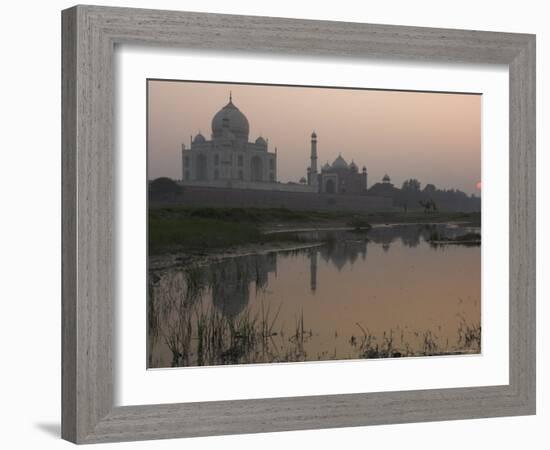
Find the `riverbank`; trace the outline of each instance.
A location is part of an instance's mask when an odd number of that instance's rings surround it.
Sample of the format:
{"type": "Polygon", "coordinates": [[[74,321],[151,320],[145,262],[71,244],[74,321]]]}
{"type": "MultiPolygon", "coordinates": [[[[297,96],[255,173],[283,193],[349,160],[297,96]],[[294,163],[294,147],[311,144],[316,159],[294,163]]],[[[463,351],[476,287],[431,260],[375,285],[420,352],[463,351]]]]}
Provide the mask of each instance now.
{"type": "Polygon", "coordinates": [[[479,226],[481,218],[479,213],[433,212],[412,211],[408,212],[398,211],[362,213],[315,211],[296,211],[280,208],[198,208],[165,207],[149,209],[148,234],[149,254],[152,256],[184,254],[198,256],[248,246],[290,247],[294,245],[309,245],[313,243],[303,235],[303,230],[323,230],[366,231],[373,225],[458,223],[466,225],[479,226]]]}
{"type": "Polygon", "coordinates": [[[265,244],[244,244],[240,246],[223,249],[210,249],[199,252],[175,253],[168,253],[149,256],[149,271],[160,272],[177,266],[188,267],[192,266],[197,267],[215,263],[230,258],[235,258],[256,255],[263,255],[275,252],[288,252],[304,250],[322,246],[325,242],[298,243],[290,241],[281,241],[265,244]]]}

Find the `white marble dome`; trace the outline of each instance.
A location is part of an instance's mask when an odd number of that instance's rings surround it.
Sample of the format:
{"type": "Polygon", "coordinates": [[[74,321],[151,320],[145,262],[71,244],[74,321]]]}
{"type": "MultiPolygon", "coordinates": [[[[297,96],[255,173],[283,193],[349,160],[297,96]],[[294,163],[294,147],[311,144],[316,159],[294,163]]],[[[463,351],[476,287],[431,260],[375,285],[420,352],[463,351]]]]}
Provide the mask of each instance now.
{"type": "Polygon", "coordinates": [[[249,123],[246,117],[233,103],[231,99],[227,105],[226,105],[219,111],[215,114],[212,120],[212,132],[214,137],[221,137],[223,134],[224,128],[228,128],[237,138],[242,138],[248,140],[249,130],[249,123]]]}
{"type": "Polygon", "coordinates": [[[332,165],[332,168],[335,169],[348,169],[348,165],[347,163],[341,155],[339,155],[334,161],[332,165]]]}

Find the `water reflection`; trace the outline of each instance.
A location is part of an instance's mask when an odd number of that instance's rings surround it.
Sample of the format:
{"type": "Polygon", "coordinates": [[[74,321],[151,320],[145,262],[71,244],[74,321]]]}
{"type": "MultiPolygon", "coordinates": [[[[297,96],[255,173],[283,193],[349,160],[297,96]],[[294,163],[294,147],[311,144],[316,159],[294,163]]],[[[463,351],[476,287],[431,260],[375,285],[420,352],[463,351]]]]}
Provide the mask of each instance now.
{"type": "Polygon", "coordinates": [[[318,266],[318,259],[320,258],[341,272],[347,265],[353,265],[359,257],[365,262],[368,243],[366,239],[358,241],[351,241],[335,242],[304,249],[272,252],[264,254],[240,256],[225,259],[199,269],[204,283],[210,286],[213,305],[224,315],[231,318],[236,316],[248,306],[251,296],[251,286],[254,290],[253,296],[257,296],[259,291],[268,289],[269,274],[276,274],[278,259],[284,260],[295,257],[307,257],[309,261],[309,286],[312,293],[317,290],[318,266]]]}
{"type": "Polygon", "coordinates": [[[323,260],[331,263],[340,272],[348,263],[352,266],[360,255],[363,261],[365,260],[367,252],[367,239],[363,240],[345,240],[341,242],[337,241],[332,242],[324,246],[317,250],[323,260]]]}
{"type": "Polygon", "coordinates": [[[310,288],[312,292],[315,292],[317,287],[317,258],[318,252],[316,248],[312,248],[309,252],[310,266],[310,288]]]}
{"type": "Polygon", "coordinates": [[[215,307],[224,315],[233,318],[243,311],[250,301],[250,285],[254,284],[256,290],[265,289],[268,283],[269,273],[275,273],[277,269],[277,253],[273,252],[265,254],[236,257],[215,263],[210,266],[202,268],[202,276],[209,279],[212,292],[212,301],[215,307]]]}
{"type": "Polygon", "coordinates": [[[327,243],[309,248],[223,258],[206,265],[163,272],[151,292],[154,326],[149,332],[149,367],[306,360],[449,353],[478,352],[480,343],[480,248],[460,246],[439,247],[431,245],[430,237],[437,230],[453,238],[479,229],[443,225],[376,226],[365,235],[334,231],[327,243]]]}

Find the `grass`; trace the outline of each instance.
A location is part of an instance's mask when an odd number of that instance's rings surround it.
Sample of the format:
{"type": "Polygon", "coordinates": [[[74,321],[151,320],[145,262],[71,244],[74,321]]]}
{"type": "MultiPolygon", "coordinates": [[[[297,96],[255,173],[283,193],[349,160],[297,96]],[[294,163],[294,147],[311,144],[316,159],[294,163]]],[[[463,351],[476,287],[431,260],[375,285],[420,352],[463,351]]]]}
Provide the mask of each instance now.
{"type": "Polygon", "coordinates": [[[415,331],[411,334],[418,340],[414,348],[410,341],[406,341],[402,329],[398,343],[393,330],[385,331],[377,337],[359,323],[355,323],[361,331],[362,337],[351,336],[350,343],[359,353],[359,357],[367,359],[424,356],[451,355],[465,353],[479,353],[481,349],[481,324],[468,324],[462,316],[458,326],[456,343],[452,347],[447,339],[444,344],[433,330],[415,331]]]}
{"type": "Polygon", "coordinates": [[[213,219],[195,218],[174,218],[170,219],[156,218],[149,218],[149,253],[153,255],[184,252],[201,255],[213,250],[223,250],[251,244],[264,244],[276,242],[308,243],[316,240],[293,232],[265,234],[257,225],[244,222],[236,222],[213,219]]]}
{"type": "Polygon", "coordinates": [[[288,351],[282,357],[278,351],[279,347],[273,340],[279,334],[272,329],[279,313],[272,315],[269,309],[253,314],[250,309],[246,309],[236,317],[227,317],[211,306],[204,308],[200,302],[178,310],[177,319],[164,328],[160,333],[172,356],[171,367],[237,364],[244,363],[269,362],[288,360],[296,360],[288,355],[297,355],[298,351],[288,351]]]}
{"type": "Polygon", "coordinates": [[[271,223],[279,221],[298,222],[311,220],[316,221],[331,220],[340,219],[352,216],[352,214],[344,212],[314,211],[298,211],[285,208],[259,208],[255,207],[245,208],[216,208],[206,207],[202,208],[180,207],[163,207],[161,208],[150,208],[149,213],[149,217],[164,218],[187,218],[185,219],[195,218],[208,219],[231,222],[259,224],[271,223]]]}
{"type": "Polygon", "coordinates": [[[245,223],[230,222],[213,219],[197,218],[166,218],[149,216],[149,250],[152,254],[191,249],[195,250],[230,247],[253,242],[259,242],[264,239],[260,231],[256,226],[245,223]]]}
{"type": "MultiPolygon", "coordinates": [[[[314,359],[309,356],[306,349],[306,343],[314,336],[313,331],[305,328],[303,312],[296,318],[292,332],[287,336],[284,330],[274,331],[280,308],[274,314],[262,305],[261,310],[254,313],[249,307],[235,317],[226,317],[212,306],[206,307],[200,302],[177,310],[176,319],[163,325],[159,333],[172,356],[171,367],[260,363],[312,361],[318,359],[329,359],[337,357],[336,353],[330,357],[328,351],[314,359]]],[[[467,353],[479,353],[481,346],[481,326],[462,323],[458,326],[456,346],[450,346],[448,340],[443,344],[432,330],[412,333],[409,338],[414,335],[417,342],[413,344],[404,340],[402,333],[400,342],[393,329],[376,336],[357,322],[362,334],[357,337],[352,335],[348,341],[352,352],[344,359],[368,359],[447,355],[467,353]]]]}
{"type": "Polygon", "coordinates": [[[258,244],[281,240],[302,242],[297,235],[290,233],[264,235],[261,230],[271,225],[336,224],[350,226],[359,231],[368,230],[373,223],[422,223],[431,222],[462,221],[474,224],[480,221],[479,213],[448,213],[440,212],[426,215],[418,212],[393,212],[359,213],[324,211],[296,211],[283,208],[201,208],[163,207],[165,208],[149,208],[149,254],[174,253],[184,251],[200,252],[205,250],[229,248],[249,244],[258,244]]]}
{"type": "MultiPolygon", "coordinates": [[[[261,224],[276,221],[301,221],[307,216],[301,213],[284,209],[236,208],[159,208],[149,210],[149,253],[156,254],[184,251],[199,251],[215,249],[223,249],[248,244],[259,244],[276,241],[301,241],[298,237],[291,233],[264,235],[261,230],[261,224]]],[[[318,218],[327,217],[320,213],[313,216],[318,218]]]]}
{"type": "Polygon", "coordinates": [[[210,219],[233,222],[258,224],[267,224],[279,222],[306,222],[341,221],[345,223],[356,220],[366,221],[370,224],[391,222],[396,223],[410,222],[423,223],[453,221],[462,221],[474,224],[480,224],[480,212],[469,213],[440,211],[428,214],[415,210],[407,212],[399,211],[362,212],[338,211],[300,211],[283,208],[259,208],[255,207],[245,208],[214,208],[206,207],[202,208],[180,207],[149,207],[149,217],[166,218],[195,218],[210,219]]]}

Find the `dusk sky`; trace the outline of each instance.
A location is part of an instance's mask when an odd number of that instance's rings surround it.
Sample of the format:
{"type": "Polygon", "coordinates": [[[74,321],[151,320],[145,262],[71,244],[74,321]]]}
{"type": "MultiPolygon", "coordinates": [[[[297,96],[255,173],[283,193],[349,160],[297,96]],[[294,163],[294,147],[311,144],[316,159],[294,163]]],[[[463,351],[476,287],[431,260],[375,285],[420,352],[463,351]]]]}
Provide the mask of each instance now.
{"type": "Polygon", "coordinates": [[[148,155],[149,179],[163,176],[181,180],[181,143],[189,149],[190,137],[200,132],[210,140],[212,116],[227,103],[232,90],[233,102],[247,117],[250,125],[249,140],[253,142],[260,135],[269,140],[269,152],[277,148],[278,182],[297,181],[306,174],[310,152],[310,137],[313,130],[317,132],[319,167],[327,162],[332,163],[340,153],[349,164],[353,160],[360,168],[367,166],[369,187],[388,173],[397,188],[408,178],[417,178],[423,187],[430,182],[441,188],[454,188],[479,195],[476,185],[481,178],[481,96],[478,95],[299,87],[168,81],[149,81],[148,155]]]}

